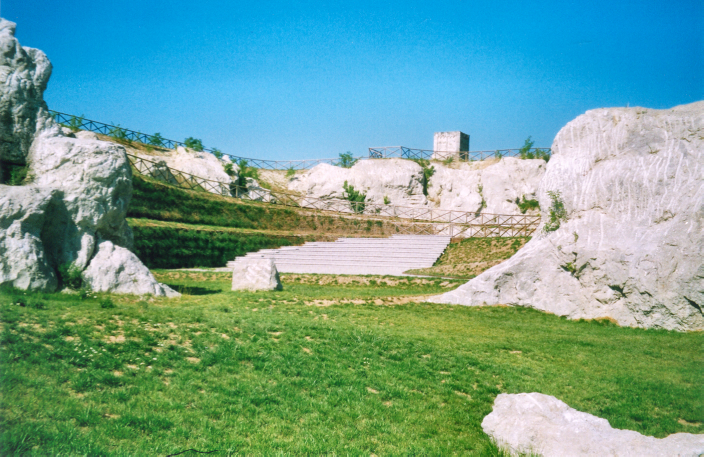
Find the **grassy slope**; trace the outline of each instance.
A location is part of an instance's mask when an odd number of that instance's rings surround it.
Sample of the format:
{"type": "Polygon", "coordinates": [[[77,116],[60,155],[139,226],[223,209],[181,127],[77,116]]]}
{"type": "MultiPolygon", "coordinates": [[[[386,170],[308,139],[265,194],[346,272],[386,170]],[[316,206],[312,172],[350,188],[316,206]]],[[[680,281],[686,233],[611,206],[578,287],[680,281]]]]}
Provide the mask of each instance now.
{"type": "Polygon", "coordinates": [[[190,294],[174,300],[112,296],[117,308],[100,308],[100,297],[81,300],[67,295],[38,295],[24,301],[30,305],[42,302],[46,309],[10,305],[25,295],[0,295],[2,397],[0,407],[0,451],[4,455],[166,455],[192,448],[221,455],[471,455],[496,453],[479,426],[497,394],[536,391],[556,396],[576,408],[608,419],[612,425],[662,437],[673,432],[703,432],[703,334],[619,328],[608,323],[573,322],[529,309],[498,307],[456,307],[394,300],[400,296],[439,293],[462,282],[416,279],[283,275],[283,292],[230,293],[228,274],[159,271],[158,279],[190,294]]]}
{"type": "Polygon", "coordinates": [[[502,262],[510,257],[529,241],[531,237],[508,237],[504,238],[470,238],[451,242],[446,250],[433,267],[421,269],[414,269],[407,272],[421,275],[442,276],[449,276],[463,278],[473,278],[489,268],[502,262]]]}

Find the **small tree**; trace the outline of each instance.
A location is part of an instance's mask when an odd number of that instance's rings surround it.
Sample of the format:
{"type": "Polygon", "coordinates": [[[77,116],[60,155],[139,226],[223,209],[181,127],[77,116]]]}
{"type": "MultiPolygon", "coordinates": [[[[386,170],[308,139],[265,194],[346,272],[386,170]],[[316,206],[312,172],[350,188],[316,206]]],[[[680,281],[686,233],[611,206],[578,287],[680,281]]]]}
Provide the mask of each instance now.
{"type": "Polygon", "coordinates": [[[152,145],[160,147],[164,146],[164,141],[165,139],[161,136],[162,135],[158,132],[148,138],[148,142],[152,145]]]}
{"type": "Polygon", "coordinates": [[[193,137],[189,137],[184,140],[184,145],[188,148],[198,152],[202,152],[204,148],[201,140],[193,137]]]}
{"type": "Polygon", "coordinates": [[[360,214],[364,213],[365,207],[366,194],[363,193],[354,189],[353,185],[348,185],[348,181],[345,181],[343,186],[344,192],[344,198],[350,201],[353,211],[360,214]]]}
{"type": "Polygon", "coordinates": [[[345,153],[340,153],[339,156],[340,160],[335,165],[345,168],[351,168],[357,161],[357,159],[354,159],[351,152],[349,151],[345,153]]]}
{"type": "Polygon", "coordinates": [[[549,221],[544,225],[543,232],[552,232],[557,230],[560,226],[561,221],[565,221],[567,218],[567,212],[559,191],[549,191],[547,192],[551,200],[551,205],[549,209],[549,221]]]}
{"type": "Polygon", "coordinates": [[[523,159],[533,159],[533,153],[530,152],[535,142],[531,140],[531,136],[529,136],[525,141],[524,145],[520,148],[519,153],[520,158],[523,159]],[[531,157],[528,156],[531,155],[531,157]]]}

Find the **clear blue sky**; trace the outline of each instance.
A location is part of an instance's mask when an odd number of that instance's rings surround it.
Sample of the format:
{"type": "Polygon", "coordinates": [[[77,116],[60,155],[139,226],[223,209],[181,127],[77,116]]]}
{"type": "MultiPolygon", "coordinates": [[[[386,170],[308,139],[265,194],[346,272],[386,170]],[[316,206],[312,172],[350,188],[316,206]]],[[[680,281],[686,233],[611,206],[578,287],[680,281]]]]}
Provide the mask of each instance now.
{"type": "Polygon", "coordinates": [[[349,150],[356,155],[366,154],[369,146],[399,145],[431,149],[434,131],[461,130],[471,135],[471,149],[518,148],[530,134],[539,146],[549,146],[562,126],[588,109],[612,106],[666,108],[703,99],[703,0],[637,1],[389,1],[238,1],[124,0],[119,2],[32,0],[3,0],[0,15],[17,23],[17,36],[22,45],[43,49],[55,67],[45,95],[49,108],[179,140],[191,135],[230,154],[273,159],[332,157],[349,150]]]}

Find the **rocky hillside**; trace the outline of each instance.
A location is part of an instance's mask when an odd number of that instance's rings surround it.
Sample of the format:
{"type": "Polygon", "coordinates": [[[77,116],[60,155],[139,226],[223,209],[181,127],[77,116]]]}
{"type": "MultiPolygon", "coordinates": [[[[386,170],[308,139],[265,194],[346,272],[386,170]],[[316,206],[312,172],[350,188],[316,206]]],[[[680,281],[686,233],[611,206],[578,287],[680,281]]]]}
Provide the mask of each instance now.
{"type": "Polygon", "coordinates": [[[469,305],[500,304],[532,307],[575,319],[608,317],[625,326],[650,327],[680,330],[700,330],[703,326],[703,101],[666,110],[638,108],[616,108],[592,110],[572,121],[559,132],[552,146],[552,156],[537,192],[545,229],[509,260],[488,270],[459,289],[434,298],[433,302],[469,305]]]}

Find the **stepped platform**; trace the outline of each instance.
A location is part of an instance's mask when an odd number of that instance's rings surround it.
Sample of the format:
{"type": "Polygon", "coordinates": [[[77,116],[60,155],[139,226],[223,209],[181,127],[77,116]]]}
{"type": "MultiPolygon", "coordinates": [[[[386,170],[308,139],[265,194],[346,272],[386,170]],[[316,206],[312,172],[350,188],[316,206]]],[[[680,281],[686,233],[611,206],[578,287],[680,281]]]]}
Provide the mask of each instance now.
{"type": "Polygon", "coordinates": [[[432,266],[444,251],[450,242],[450,237],[433,235],[395,235],[388,238],[341,238],[333,242],[310,242],[303,245],[261,250],[235,259],[226,265],[230,270],[240,261],[247,258],[270,258],[274,261],[279,272],[290,273],[342,274],[355,275],[401,275],[408,270],[432,266]]]}

